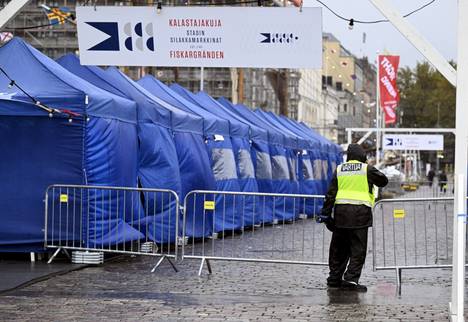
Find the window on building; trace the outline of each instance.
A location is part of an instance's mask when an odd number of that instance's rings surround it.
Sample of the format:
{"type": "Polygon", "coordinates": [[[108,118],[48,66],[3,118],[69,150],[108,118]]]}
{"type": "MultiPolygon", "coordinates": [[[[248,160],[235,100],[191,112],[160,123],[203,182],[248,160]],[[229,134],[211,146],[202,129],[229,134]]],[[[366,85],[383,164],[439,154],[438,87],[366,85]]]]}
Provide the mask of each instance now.
{"type": "Polygon", "coordinates": [[[346,114],[347,110],[347,105],[345,102],[344,107],[344,111],[346,114]]]}
{"type": "Polygon", "coordinates": [[[342,91],[343,90],[343,86],[342,82],[336,82],[336,88],[338,91],[342,91]]]}
{"type": "Polygon", "coordinates": [[[353,115],[354,117],[356,113],[356,109],[354,105],[353,106],[353,115]]]}
{"type": "Polygon", "coordinates": [[[340,112],[340,104],[338,104],[337,109],[338,112],[340,112]]]}
{"type": "Polygon", "coordinates": [[[327,85],[332,86],[333,84],[333,80],[332,76],[327,76],[327,85]]]}

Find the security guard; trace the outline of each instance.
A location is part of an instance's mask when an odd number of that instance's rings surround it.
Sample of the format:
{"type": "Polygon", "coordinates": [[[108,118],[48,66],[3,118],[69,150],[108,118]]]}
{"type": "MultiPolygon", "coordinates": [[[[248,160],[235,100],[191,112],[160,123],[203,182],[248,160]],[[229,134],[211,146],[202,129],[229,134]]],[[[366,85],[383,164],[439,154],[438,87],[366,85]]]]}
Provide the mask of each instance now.
{"type": "Polygon", "coordinates": [[[366,293],[367,289],[364,285],[359,284],[359,280],[366,256],[367,250],[368,229],[372,224],[372,208],[374,204],[373,186],[383,187],[387,185],[388,178],[374,167],[366,164],[367,159],[364,151],[359,144],[350,144],[347,151],[347,162],[338,166],[329,187],[321,214],[317,216],[317,222],[324,222],[329,230],[333,232],[329,252],[329,266],[330,272],[326,283],[330,287],[339,287],[366,293]]]}

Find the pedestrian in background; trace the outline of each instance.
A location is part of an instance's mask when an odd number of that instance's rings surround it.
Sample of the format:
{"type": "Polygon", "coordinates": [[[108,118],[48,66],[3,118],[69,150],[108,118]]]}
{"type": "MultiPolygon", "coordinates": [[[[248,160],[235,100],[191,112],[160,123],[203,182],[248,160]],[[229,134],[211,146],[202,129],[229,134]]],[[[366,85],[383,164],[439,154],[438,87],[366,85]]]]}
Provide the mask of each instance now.
{"type": "Polygon", "coordinates": [[[362,147],[357,144],[350,144],[347,151],[347,162],[338,166],[334,174],[326,196],[322,211],[317,217],[317,221],[325,223],[328,229],[333,232],[329,252],[329,276],[326,283],[330,287],[336,287],[363,292],[367,291],[366,286],[358,284],[365,261],[367,250],[368,228],[372,226],[372,208],[374,204],[374,186],[383,187],[387,185],[388,181],[387,177],[373,166],[366,164],[366,156],[362,147]]]}
{"type": "Polygon", "coordinates": [[[431,169],[430,169],[427,175],[429,183],[429,187],[432,187],[433,185],[433,181],[435,176],[435,172],[431,169]]]}
{"type": "Polygon", "coordinates": [[[441,193],[446,193],[447,191],[447,177],[446,173],[442,170],[439,174],[438,178],[439,188],[441,193]]]}

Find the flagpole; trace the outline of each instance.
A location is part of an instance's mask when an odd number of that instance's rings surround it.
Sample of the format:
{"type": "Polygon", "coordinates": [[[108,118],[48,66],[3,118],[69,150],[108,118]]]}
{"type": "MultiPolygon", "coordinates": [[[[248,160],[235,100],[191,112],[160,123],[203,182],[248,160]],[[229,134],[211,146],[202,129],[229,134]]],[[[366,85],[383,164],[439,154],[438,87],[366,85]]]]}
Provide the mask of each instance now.
{"type": "Polygon", "coordinates": [[[377,167],[380,161],[379,150],[380,152],[380,86],[379,88],[380,76],[379,55],[377,55],[377,67],[376,88],[376,126],[377,130],[376,135],[376,156],[375,158],[376,162],[375,166],[377,167]]]}

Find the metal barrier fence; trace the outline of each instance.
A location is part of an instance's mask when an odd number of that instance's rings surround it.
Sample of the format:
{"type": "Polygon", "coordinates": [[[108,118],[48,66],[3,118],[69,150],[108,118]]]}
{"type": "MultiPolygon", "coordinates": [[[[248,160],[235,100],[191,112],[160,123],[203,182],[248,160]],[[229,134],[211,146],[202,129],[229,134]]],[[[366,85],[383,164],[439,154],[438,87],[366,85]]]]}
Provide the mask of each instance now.
{"type": "Polygon", "coordinates": [[[182,252],[184,259],[200,259],[201,263],[198,274],[201,275],[205,262],[209,273],[212,273],[210,261],[215,260],[315,265],[328,265],[328,247],[331,236],[326,230],[325,225],[316,223],[314,217],[320,210],[325,196],[313,195],[207,191],[192,191],[184,199],[184,209],[183,234],[185,241],[182,252]]]}
{"type": "Polygon", "coordinates": [[[404,269],[450,268],[452,261],[453,211],[453,197],[446,197],[442,198],[423,198],[387,199],[377,202],[374,208],[373,237],[373,270],[395,270],[398,290],[401,293],[401,274],[404,269]]]}
{"type": "Polygon", "coordinates": [[[382,189],[381,194],[382,198],[429,198],[450,197],[454,195],[454,185],[453,181],[439,183],[437,179],[432,182],[428,181],[414,181],[408,182],[397,180],[391,179],[386,187],[382,189]]]}
{"type": "Polygon", "coordinates": [[[98,186],[72,185],[53,185],[47,188],[45,195],[45,218],[44,239],[46,248],[56,248],[55,252],[48,262],[50,263],[60,251],[74,250],[74,260],[81,260],[86,258],[97,263],[101,262],[103,258],[103,253],[115,253],[156,256],[161,258],[152,271],[154,271],[165,258],[170,262],[174,269],[177,270],[170,258],[177,258],[178,252],[179,223],[181,219],[178,196],[174,191],[162,189],[152,189],[98,186]]]}

